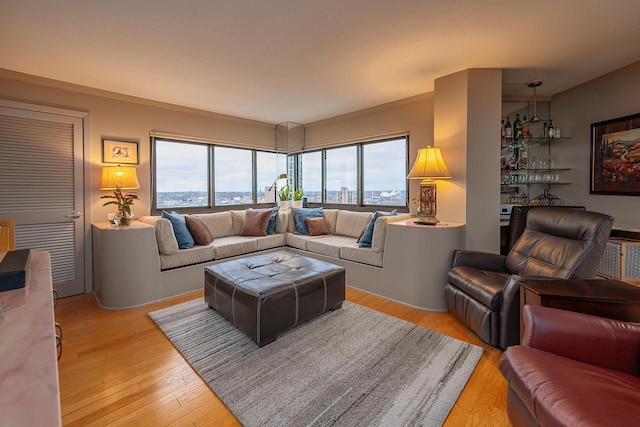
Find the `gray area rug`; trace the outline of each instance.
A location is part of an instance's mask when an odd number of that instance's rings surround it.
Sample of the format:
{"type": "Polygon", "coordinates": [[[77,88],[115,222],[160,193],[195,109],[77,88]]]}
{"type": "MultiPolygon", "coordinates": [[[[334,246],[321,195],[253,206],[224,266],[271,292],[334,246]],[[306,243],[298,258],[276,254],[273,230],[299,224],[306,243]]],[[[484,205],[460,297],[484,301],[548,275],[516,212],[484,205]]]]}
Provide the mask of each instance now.
{"type": "Polygon", "coordinates": [[[483,352],[481,348],[350,302],[345,302],[341,309],[331,312],[281,335],[275,342],[261,348],[200,299],[149,313],[149,315],[194,369],[245,426],[319,426],[330,425],[361,426],[442,425],[473,371],[483,352]]]}

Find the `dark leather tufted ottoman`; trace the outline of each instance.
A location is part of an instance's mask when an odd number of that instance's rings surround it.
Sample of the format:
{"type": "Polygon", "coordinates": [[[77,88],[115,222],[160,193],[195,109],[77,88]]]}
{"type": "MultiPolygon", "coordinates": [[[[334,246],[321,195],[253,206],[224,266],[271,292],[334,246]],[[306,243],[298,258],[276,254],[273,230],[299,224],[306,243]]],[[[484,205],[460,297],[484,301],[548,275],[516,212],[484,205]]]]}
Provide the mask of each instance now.
{"type": "Polygon", "coordinates": [[[345,298],[345,271],[343,267],[299,255],[283,250],[220,263],[205,268],[205,302],[244,332],[261,347],[274,341],[280,333],[327,311],[340,308],[345,298]]]}

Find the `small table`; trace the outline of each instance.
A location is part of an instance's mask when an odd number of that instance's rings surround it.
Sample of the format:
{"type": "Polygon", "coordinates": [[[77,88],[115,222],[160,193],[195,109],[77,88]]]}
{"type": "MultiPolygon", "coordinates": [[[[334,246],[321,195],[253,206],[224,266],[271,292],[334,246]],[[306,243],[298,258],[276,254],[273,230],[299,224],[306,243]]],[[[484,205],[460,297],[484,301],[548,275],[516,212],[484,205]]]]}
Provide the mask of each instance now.
{"type": "Polygon", "coordinates": [[[519,281],[520,287],[520,307],[521,313],[520,330],[522,335],[524,327],[522,319],[522,307],[526,304],[537,305],[578,312],[619,320],[640,323],[640,287],[612,279],[599,280],[559,279],[549,279],[523,280],[519,281]]]}

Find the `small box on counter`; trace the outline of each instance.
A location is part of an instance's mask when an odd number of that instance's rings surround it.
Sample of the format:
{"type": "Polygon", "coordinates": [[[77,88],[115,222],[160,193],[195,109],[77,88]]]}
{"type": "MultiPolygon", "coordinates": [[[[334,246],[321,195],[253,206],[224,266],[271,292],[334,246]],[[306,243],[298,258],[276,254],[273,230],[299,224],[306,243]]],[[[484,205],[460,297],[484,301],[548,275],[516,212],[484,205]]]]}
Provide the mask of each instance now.
{"type": "Polygon", "coordinates": [[[12,290],[22,288],[25,286],[27,275],[27,271],[31,253],[31,249],[23,249],[21,250],[9,251],[0,262],[0,291],[12,290]]]}

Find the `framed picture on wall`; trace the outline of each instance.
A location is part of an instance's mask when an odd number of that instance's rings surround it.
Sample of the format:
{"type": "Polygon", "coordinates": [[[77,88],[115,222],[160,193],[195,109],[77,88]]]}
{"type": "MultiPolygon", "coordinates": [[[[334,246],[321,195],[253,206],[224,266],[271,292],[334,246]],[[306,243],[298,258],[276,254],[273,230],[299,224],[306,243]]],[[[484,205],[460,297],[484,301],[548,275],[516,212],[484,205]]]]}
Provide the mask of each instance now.
{"type": "Polygon", "coordinates": [[[591,124],[591,185],[590,194],[640,195],[640,114],[633,115],[591,124]]]}
{"type": "Polygon", "coordinates": [[[139,164],[138,149],[138,142],[103,138],[102,141],[102,162],[105,163],[130,164],[139,164]]]}

